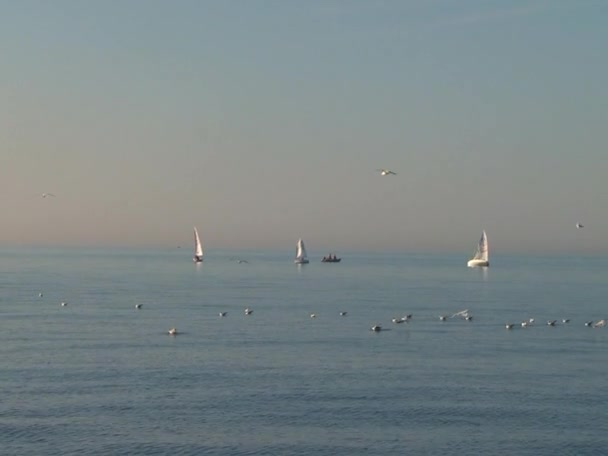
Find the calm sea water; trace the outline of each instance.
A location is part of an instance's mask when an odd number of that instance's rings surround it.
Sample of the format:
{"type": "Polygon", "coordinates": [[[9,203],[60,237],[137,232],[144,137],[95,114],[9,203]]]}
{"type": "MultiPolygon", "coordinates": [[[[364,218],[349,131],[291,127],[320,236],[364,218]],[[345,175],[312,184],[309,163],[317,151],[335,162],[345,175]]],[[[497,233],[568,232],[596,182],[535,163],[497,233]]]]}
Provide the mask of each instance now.
{"type": "Polygon", "coordinates": [[[583,322],[608,317],[608,258],[536,257],[497,257],[487,271],[466,268],[466,257],[437,255],[344,254],[341,264],[323,264],[315,257],[309,265],[295,266],[289,253],[257,252],[240,253],[249,263],[237,264],[235,252],[208,252],[204,264],[194,266],[185,248],[164,251],[51,249],[37,251],[22,249],[0,249],[0,388],[0,453],[10,455],[204,455],[308,455],[433,454],[608,455],[608,328],[588,328],[583,322]],[[467,308],[475,318],[469,322],[456,318],[443,322],[437,317],[467,308]],[[504,323],[536,318],[533,328],[506,330],[504,323]],[[413,313],[410,323],[395,325],[390,318],[413,313]],[[369,329],[377,323],[387,329],[376,334],[369,329]],[[181,333],[174,338],[166,332],[173,326],[181,333]],[[556,328],[545,325],[548,319],[558,319],[556,328]],[[255,311],[248,317],[243,312],[247,306],[255,311]]]}

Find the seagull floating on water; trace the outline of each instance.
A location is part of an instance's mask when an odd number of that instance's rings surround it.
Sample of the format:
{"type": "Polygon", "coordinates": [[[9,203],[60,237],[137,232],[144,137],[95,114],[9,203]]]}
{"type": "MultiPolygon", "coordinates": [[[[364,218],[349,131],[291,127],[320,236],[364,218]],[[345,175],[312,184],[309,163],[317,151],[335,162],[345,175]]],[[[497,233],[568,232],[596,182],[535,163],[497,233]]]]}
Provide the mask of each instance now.
{"type": "Polygon", "coordinates": [[[398,174],[390,170],[386,169],[377,169],[377,171],[383,176],[394,175],[398,174]]]}
{"type": "Polygon", "coordinates": [[[515,324],[508,323],[505,325],[506,329],[510,330],[513,329],[514,325],[515,324]]]}
{"type": "Polygon", "coordinates": [[[220,312],[219,315],[221,317],[225,317],[227,314],[227,312],[220,312]]]}
{"type": "Polygon", "coordinates": [[[375,332],[378,332],[382,330],[381,326],[376,324],[371,327],[371,330],[375,332]]]}
{"type": "Polygon", "coordinates": [[[444,315],[440,315],[439,318],[440,321],[446,321],[447,317],[444,315]]]}
{"type": "Polygon", "coordinates": [[[392,322],[398,324],[400,324],[405,322],[407,321],[403,318],[392,318],[392,322]]]}
{"type": "Polygon", "coordinates": [[[593,323],[593,321],[587,321],[586,323],[585,321],[585,326],[590,327],[592,327],[593,323]]]}
{"type": "Polygon", "coordinates": [[[171,328],[168,332],[168,334],[173,336],[178,334],[177,333],[177,332],[176,328],[171,328]]]}
{"type": "Polygon", "coordinates": [[[310,318],[316,318],[316,314],[312,313],[311,315],[310,313],[310,318]]]}
{"type": "Polygon", "coordinates": [[[581,223],[577,223],[576,226],[577,229],[584,228],[584,227],[581,223]]]}
{"type": "Polygon", "coordinates": [[[136,309],[140,309],[142,308],[142,304],[136,304],[135,307],[136,309]]]}
{"type": "Polygon", "coordinates": [[[252,314],[253,312],[253,310],[252,309],[246,308],[245,310],[245,314],[248,315],[252,314]]]}
{"type": "Polygon", "coordinates": [[[342,311],[341,313],[340,311],[340,316],[346,316],[347,314],[347,312],[346,311],[342,311]]]}
{"type": "Polygon", "coordinates": [[[549,320],[548,322],[547,320],[547,325],[550,326],[555,326],[556,322],[556,320],[549,320]]]}
{"type": "Polygon", "coordinates": [[[67,302],[61,302],[61,306],[64,307],[68,305],[67,302]]]}

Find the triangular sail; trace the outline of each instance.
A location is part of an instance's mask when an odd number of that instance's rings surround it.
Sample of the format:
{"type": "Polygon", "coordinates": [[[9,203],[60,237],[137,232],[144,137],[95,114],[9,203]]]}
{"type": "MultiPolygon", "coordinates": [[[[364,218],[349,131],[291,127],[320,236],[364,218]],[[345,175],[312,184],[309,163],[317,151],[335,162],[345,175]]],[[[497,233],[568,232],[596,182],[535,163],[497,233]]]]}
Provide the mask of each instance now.
{"type": "Polygon", "coordinates": [[[202,261],[203,255],[203,250],[199,235],[196,227],[194,227],[194,241],[195,245],[194,250],[194,257],[195,261],[202,261]]]}
{"type": "Polygon", "coordinates": [[[296,261],[308,260],[307,259],[307,254],[306,249],[304,243],[302,239],[299,239],[297,243],[296,254],[296,261]]]}
{"type": "Polygon", "coordinates": [[[488,261],[488,239],[485,230],[484,230],[479,241],[476,252],[473,259],[476,260],[488,261]]]}

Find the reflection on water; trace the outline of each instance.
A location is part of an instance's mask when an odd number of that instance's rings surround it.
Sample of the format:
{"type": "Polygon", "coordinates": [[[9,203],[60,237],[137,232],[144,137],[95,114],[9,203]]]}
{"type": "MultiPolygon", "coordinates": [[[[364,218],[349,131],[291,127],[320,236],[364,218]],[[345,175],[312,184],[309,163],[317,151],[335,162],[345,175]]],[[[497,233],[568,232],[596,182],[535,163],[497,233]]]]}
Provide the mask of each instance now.
{"type": "Polygon", "coordinates": [[[489,271],[489,267],[481,267],[482,275],[483,280],[486,281],[488,280],[489,271]]]}

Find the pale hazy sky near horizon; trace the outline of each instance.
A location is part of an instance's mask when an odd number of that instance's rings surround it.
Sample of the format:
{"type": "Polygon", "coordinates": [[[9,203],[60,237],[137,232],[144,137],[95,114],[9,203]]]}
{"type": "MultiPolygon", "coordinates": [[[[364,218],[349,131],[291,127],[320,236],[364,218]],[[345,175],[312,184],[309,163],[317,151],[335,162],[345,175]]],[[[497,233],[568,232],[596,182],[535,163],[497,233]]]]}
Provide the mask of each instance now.
{"type": "Polygon", "coordinates": [[[482,229],[486,228],[494,253],[608,251],[607,135],[608,123],[608,1],[598,0],[461,0],[225,1],[169,0],[38,1],[0,1],[0,173],[1,245],[190,246],[193,224],[199,228],[207,251],[217,248],[284,248],[291,253],[299,236],[305,239],[310,252],[376,250],[472,252],[482,229]],[[382,177],[374,170],[385,167],[395,170],[398,176],[382,177]],[[42,192],[53,192],[57,198],[41,198],[42,192]]]}

